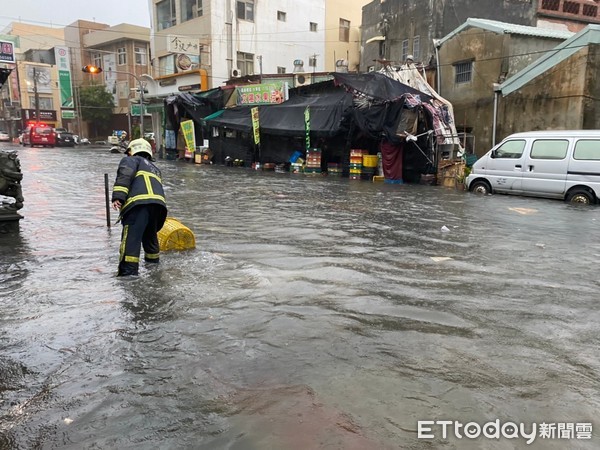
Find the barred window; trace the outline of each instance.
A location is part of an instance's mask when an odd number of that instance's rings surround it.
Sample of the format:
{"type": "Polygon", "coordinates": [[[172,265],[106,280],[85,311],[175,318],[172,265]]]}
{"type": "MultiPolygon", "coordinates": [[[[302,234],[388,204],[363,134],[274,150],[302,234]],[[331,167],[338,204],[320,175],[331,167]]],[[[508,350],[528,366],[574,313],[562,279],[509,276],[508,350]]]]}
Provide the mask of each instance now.
{"type": "Polygon", "coordinates": [[[470,82],[472,79],[472,75],[473,61],[467,61],[465,62],[461,62],[454,65],[455,73],[455,83],[457,84],[470,82]]]}
{"type": "Polygon", "coordinates": [[[340,18],[339,21],[339,41],[344,42],[349,42],[350,30],[350,21],[340,18]]]}
{"type": "Polygon", "coordinates": [[[123,65],[127,64],[127,57],[126,48],[122,47],[124,48],[119,48],[117,49],[118,65],[123,65]]]}
{"type": "Polygon", "coordinates": [[[558,11],[559,11],[560,5],[560,0],[542,0],[542,4],[541,8],[545,10],[558,11]]]}

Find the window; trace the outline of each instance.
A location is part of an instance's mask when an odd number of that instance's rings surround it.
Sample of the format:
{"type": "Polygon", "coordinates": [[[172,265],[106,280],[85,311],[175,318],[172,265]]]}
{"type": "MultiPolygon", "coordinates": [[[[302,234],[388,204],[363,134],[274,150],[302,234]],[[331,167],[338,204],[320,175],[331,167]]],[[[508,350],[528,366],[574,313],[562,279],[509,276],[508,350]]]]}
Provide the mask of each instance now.
{"type": "Polygon", "coordinates": [[[243,20],[250,21],[254,21],[254,0],[245,0],[243,1],[237,1],[237,18],[243,20]]]}
{"type": "Polygon", "coordinates": [[[157,22],[157,26],[158,30],[166,29],[172,26],[176,25],[176,19],[175,0],[163,0],[156,4],[157,22]]]}
{"type": "Polygon", "coordinates": [[[242,76],[254,74],[254,55],[249,53],[237,52],[237,66],[240,70],[242,76]]]}
{"type": "Polygon", "coordinates": [[[455,83],[457,84],[470,82],[472,78],[472,71],[473,61],[468,61],[466,62],[461,62],[454,65],[455,73],[455,83]]]}
{"type": "Polygon", "coordinates": [[[350,26],[350,21],[340,18],[339,21],[339,40],[343,42],[349,42],[350,26]]]}
{"type": "Polygon", "coordinates": [[[164,56],[159,58],[159,76],[174,74],[176,72],[175,65],[175,55],[171,54],[170,55],[164,56]]]}
{"type": "Polygon", "coordinates": [[[147,57],[146,48],[144,47],[134,46],[135,58],[135,64],[138,65],[147,65],[147,57]]]}
{"type": "Polygon", "coordinates": [[[181,18],[181,22],[183,22],[199,17],[203,16],[203,9],[202,0],[180,0],[181,18]]]}
{"type": "Polygon", "coordinates": [[[560,160],[565,158],[566,156],[569,143],[567,140],[537,140],[533,143],[530,155],[532,159],[541,159],[560,160]]]}
{"type": "Polygon", "coordinates": [[[284,67],[278,66],[277,69],[277,74],[285,74],[286,72],[286,68],[284,67]]]}
{"type": "Polygon", "coordinates": [[[573,14],[579,14],[580,10],[580,4],[578,3],[573,1],[569,1],[565,0],[563,3],[563,12],[573,14]]]}
{"type": "Polygon", "coordinates": [[[286,22],[286,13],[282,11],[277,11],[277,20],[279,21],[286,22]]]}
{"type": "Polygon", "coordinates": [[[542,0],[542,4],[541,8],[545,10],[558,11],[559,11],[560,4],[560,0],[542,0]]]}
{"type": "Polygon", "coordinates": [[[413,39],[413,50],[412,54],[414,58],[414,62],[420,60],[420,36],[415,36],[413,39]]]}
{"type": "Polygon", "coordinates": [[[102,67],[102,57],[100,53],[94,53],[92,57],[92,62],[94,66],[98,67],[102,67]]]}
{"type": "Polygon", "coordinates": [[[408,52],[409,43],[408,39],[404,39],[402,42],[402,61],[405,62],[409,53],[408,52]]]}
{"type": "Polygon", "coordinates": [[[600,140],[579,140],[576,144],[573,154],[573,158],[579,160],[600,160],[600,140]]]}
{"type": "Polygon", "coordinates": [[[310,31],[313,32],[317,32],[317,27],[318,29],[317,23],[313,22],[310,22],[310,31]]]}
{"type": "Polygon", "coordinates": [[[122,47],[117,49],[117,61],[118,65],[124,65],[127,63],[126,52],[126,48],[122,47]]]}
{"type": "Polygon", "coordinates": [[[518,159],[522,156],[525,146],[526,140],[512,140],[504,143],[494,151],[493,156],[495,158],[505,158],[518,159]]]}
{"type": "MultiPolygon", "coordinates": [[[[53,105],[53,101],[52,97],[47,97],[39,96],[39,109],[42,110],[52,110],[54,109],[53,105]]],[[[32,109],[36,107],[36,105],[35,96],[29,96],[29,103],[32,109]]]]}

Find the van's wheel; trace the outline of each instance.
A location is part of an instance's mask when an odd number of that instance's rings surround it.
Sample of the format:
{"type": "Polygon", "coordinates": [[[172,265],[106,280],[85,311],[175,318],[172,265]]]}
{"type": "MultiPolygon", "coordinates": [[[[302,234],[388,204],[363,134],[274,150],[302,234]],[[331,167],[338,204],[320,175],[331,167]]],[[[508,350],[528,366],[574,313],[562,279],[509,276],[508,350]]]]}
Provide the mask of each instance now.
{"type": "Polygon", "coordinates": [[[486,195],[491,193],[491,188],[488,182],[480,180],[478,181],[473,182],[470,188],[470,192],[481,195],[486,195]]]}
{"type": "Polygon", "coordinates": [[[584,189],[575,189],[568,193],[566,199],[567,202],[575,204],[582,204],[589,205],[594,203],[594,196],[588,191],[584,189]]]}

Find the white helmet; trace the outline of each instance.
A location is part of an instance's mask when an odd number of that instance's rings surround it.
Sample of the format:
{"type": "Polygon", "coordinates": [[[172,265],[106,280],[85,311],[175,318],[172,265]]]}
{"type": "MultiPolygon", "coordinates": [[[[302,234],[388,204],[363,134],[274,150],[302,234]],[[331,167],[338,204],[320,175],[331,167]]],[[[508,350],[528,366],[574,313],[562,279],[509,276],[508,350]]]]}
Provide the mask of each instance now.
{"type": "Polygon", "coordinates": [[[149,142],[142,138],[138,138],[130,142],[130,143],[127,149],[128,153],[132,156],[142,153],[146,153],[150,157],[152,157],[152,148],[149,142]]]}

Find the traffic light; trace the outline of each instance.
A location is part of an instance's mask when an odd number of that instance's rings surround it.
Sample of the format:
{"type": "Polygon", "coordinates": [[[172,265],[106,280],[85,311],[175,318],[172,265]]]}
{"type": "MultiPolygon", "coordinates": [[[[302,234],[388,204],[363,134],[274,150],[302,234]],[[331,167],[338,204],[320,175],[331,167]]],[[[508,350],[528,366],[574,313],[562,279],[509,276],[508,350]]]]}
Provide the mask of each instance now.
{"type": "Polygon", "coordinates": [[[102,70],[102,69],[103,68],[92,65],[87,65],[82,68],[82,70],[83,72],[93,74],[97,74],[103,71],[102,70]]]}

